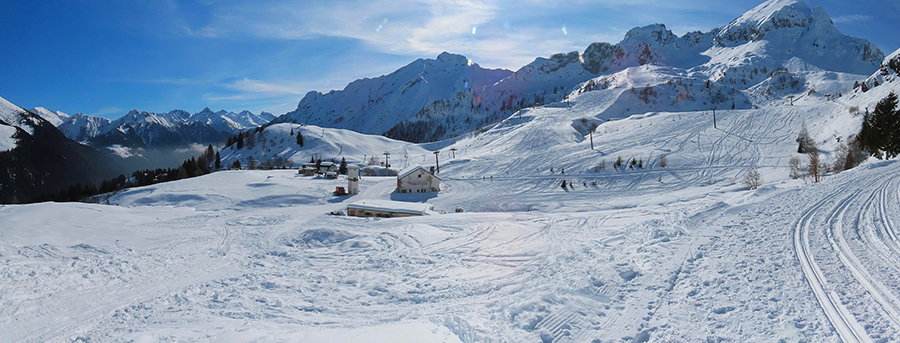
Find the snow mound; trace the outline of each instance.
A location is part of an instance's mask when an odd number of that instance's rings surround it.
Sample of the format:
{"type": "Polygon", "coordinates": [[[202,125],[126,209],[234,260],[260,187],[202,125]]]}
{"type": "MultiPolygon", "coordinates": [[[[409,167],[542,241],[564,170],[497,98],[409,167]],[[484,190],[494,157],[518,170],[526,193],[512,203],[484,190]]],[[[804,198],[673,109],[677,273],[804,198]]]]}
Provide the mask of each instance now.
{"type": "Polygon", "coordinates": [[[284,244],[290,247],[300,246],[301,247],[325,247],[335,245],[356,237],[358,236],[346,231],[333,229],[319,228],[321,229],[314,229],[306,230],[295,235],[281,237],[280,241],[284,244]]]}

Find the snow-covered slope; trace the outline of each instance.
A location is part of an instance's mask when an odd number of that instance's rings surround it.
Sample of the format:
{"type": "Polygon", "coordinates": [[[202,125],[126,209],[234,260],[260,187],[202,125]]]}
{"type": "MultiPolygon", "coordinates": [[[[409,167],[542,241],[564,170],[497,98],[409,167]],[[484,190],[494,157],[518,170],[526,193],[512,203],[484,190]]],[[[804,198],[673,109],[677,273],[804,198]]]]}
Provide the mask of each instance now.
{"type": "Polygon", "coordinates": [[[719,30],[716,36],[716,43],[721,46],[734,47],[758,41],[767,41],[769,45],[765,51],[771,58],[782,61],[797,57],[825,70],[858,74],[867,74],[880,62],[884,55],[875,45],[864,39],[848,37],[840,33],[835,27],[832,20],[822,7],[810,8],[805,3],[794,0],[769,0],[741,16],[719,30]]]}
{"type": "MultiPolygon", "coordinates": [[[[883,60],[887,74],[876,68],[865,74],[833,71],[798,56],[770,58],[763,67],[752,63],[772,41],[759,39],[702,50],[701,67],[690,67],[693,54],[676,55],[650,46],[628,63],[597,65],[604,73],[580,74],[578,56],[558,55],[535,68],[519,76],[539,79],[559,71],[581,81],[566,90],[569,99],[517,111],[477,131],[428,144],[413,144],[347,130],[289,123],[271,124],[237,147],[222,149],[223,164],[280,158],[301,163],[316,155],[356,163],[388,151],[395,169],[440,162],[441,193],[395,194],[396,177],[361,177],[359,195],[338,198],[329,193],[348,181],[299,176],[295,170],[225,171],[196,178],[124,190],[100,199],[101,204],[42,204],[0,207],[0,341],[331,341],[502,342],[891,341],[900,334],[897,227],[900,217],[900,162],[874,160],[815,184],[789,177],[789,159],[797,156],[797,134],[805,125],[827,163],[833,162],[836,148],[858,131],[863,111],[900,86],[891,64],[900,51],[883,60]],[[353,218],[329,214],[366,199],[425,202],[450,213],[416,218],[353,218]],[[762,172],[762,188],[748,192],[741,181],[751,167],[762,172]],[[679,62],[641,64],[640,57],[653,58],[679,62]],[[620,155],[627,166],[612,168],[620,155]]],[[[772,1],[755,11],[774,15],[788,6],[802,14],[798,3],[772,1]]],[[[657,26],[631,36],[664,37],[657,26]]],[[[700,48],[662,38],[675,50],[700,48]]],[[[615,46],[597,46],[597,51],[615,52],[615,46]]],[[[714,39],[699,33],[699,43],[714,39]]]]}
{"type": "Polygon", "coordinates": [[[71,116],[63,112],[59,111],[51,111],[43,107],[35,107],[30,110],[31,112],[36,114],[40,116],[52,124],[57,127],[65,121],[71,116]]]}
{"type": "Polygon", "coordinates": [[[408,166],[427,164],[433,157],[426,161],[420,160],[423,155],[431,156],[431,151],[422,145],[376,136],[363,134],[343,129],[324,128],[313,125],[302,125],[290,123],[278,123],[266,127],[260,132],[254,133],[252,140],[245,139],[244,147],[238,150],[236,144],[223,148],[220,152],[223,166],[230,166],[236,159],[244,166],[249,166],[251,157],[260,163],[278,158],[291,161],[296,166],[309,162],[311,158],[320,158],[326,161],[333,159],[338,162],[345,158],[348,164],[365,166],[373,156],[379,161],[384,162],[384,152],[390,152],[388,163],[395,169],[402,169],[408,166]],[[296,135],[303,135],[303,147],[298,144],[296,135]]]}
{"type": "Polygon", "coordinates": [[[69,139],[48,121],[36,114],[25,110],[0,97],[0,171],[0,203],[6,203],[30,200],[39,195],[50,193],[76,184],[89,185],[124,171],[118,164],[89,147],[81,145],[69,139]]]}
{"type": "MultiPolygon", "coordinates": [[[[576,148],[588,150],[565,126],[550,120],[555,133],[529,139],[533,145],[560,135],[542,160],[540,150],[505,152],[487,142],[512,136],[500,132],[542,118],[569,119],[560,115],[527,117],[534,109],[469,141],[441,172],[443,192],[424,195],[393,193],[396,178],[362,177],[359,196],[335,197],[329,193],[347,182],[300,176],[294,170],[226,171],[186,180],[124,190],[108,198],[110,205],[67,203],[1,207],[0,246],[0,339],[11,341],[150,341],[154,340],[388,342],[462,342],[727,341],[837,341],[849,335],[888,342],[900,332],[892,301],[900,286],[894,275],[897,246],[888,236],[899,217],[900,163],[872,163],[810,186],[767,171],[763,188],[750,192],[717,177],[719,168],[741,168],[761,155],[781,154],[780,124],[794,125],[789,116],[815,117],[821,108],[799,107],[763,118],[785,120],[770,127],[735,132],[742,120],[753,120],[747,111],[725,111],[721,134],[712,129],[698,129],[670,147],[680,155],[699,155],[704,163],[685,165],[681,157],[669,168],[588,173],[570,166],[576,148]],[[446,212],[462,207],[466,212],[411,218],[375,219],[327,215],[353,202],[369,199],[427,202],[446,212]],[[544,161],[557,166],[555,174],[518,164],[484,179],[465,174],[518,159],[544,161]],[[810,279],[828,283],[828,291],[810,286],[810,279]],[[567,190],[557,186],[562,177],[576,182],[567,190]],[[823,312],[822,303],[840,310],[823,312]],[[816,269],[818,280],[804,273],[816,269]]],[[[632,141],[673,126],[690,126],[671,115],[621,120],[620,141],[632,141]]],[[[574,112],[603,92],[593,92],[572,99],[574,112]]],[[[676,141],[678,129],[672,127],[661,141],[676,141]]]]}
{"type": "MultiPolygon", "coordinates": [[[[714,117],[703,102],[727,87],[669,65],[633,66],[584,82],[565,101],[522,110],[478,132],[428,144],[415,144],[339,129],[289,123],[272,124],[244,141],[244,147],[222,149],[223,163],[280,158],[302,163],[315,155],[358,163],[365,157],[389,152],[395,170],[414,165],[430,166],[439,150],[441,193],[397,194],[393,177],[361,177],[359,195],[338,198],[329,193],[348,181],[299,176],[295,170],[225,171],[196,178],[124,190],[100,199],[104,205],[52,203],[1,207],[0,277],[0,341],[80,341],[229,340],[478,342],[709,341],[834,341],[848,339],[890,341],[900,333],[900,285],[895,276],[900,249],[891,236],[900,217],[900,163],[873,161],[813,185],[789,177],[788,159],[797,155],[795,137],[804,124],[830,164],[835,147],[857,131],[861,118],[850,109],[871,106],[890,91],[900,90],[895,77],[886,77],[866,92],[805,92],[791,101],[782,95],[746,108],[721,106],[714,117]],[[354,202],[368,199],[425,202],[450,213],[416,218],[373,219],[328,215],[354,202]],[[747,191],[740,181],[750,167],[760,169],[763,182],[759,190],[747,191]],[[640,160],[640,166],[612,168],[617,157],[640,160]],[[304,147],[297,145],[297,133],[303,134],[304,147]],[[599,124],[591,139],[589,124],[599,124]],[[664,153],[669,166],[659,165],[664,153]],[[659,105],[667,111],[646,110],[659,105]]],[[[804,84],[839,90],[856,77],[793,61],[785,72],[805,74],[804,84]]]]}
{"type": "Polygon", "coordinates": [[[68,137],[79,142],[86,143],[92,138],[106,132],[112,128],[112,121],[106,118],[86,115],[82,113],[76,113],[69,118],[56,126],[68,137]]]}
{"type": "Polygon", "coordinates": [[[33,135],[36,127],[41,125],[44,120],[38,116],[23,109],[0,97],[0,124],[15,127],[28,133],[29,134],[33,135]]]}
{"type": "Polygon", "coordinates": [[[486,86],[491,85],[510,75],[511,71],[484,69],[477,64],[473,64],[465,57],[444,52],[435,59],[419,59],[390,74],[371,79],[364,79],[351,82],[345,89],[324,94],[310,91],[299,103],[297,109],[278,118],[276,122],[294,122],[348,129],[363,133],[380,134],[386,131],[398,122],[413,119],[421,109],[438,101],[462,96],[466,93],[479,90],[486,86]]]}
{"type": "Polygon", "coordinates": [[[846,83],[826,89],[813,88],[806,79],[820,79],[823,73],[832,73],[850,84],[877,69],[884,54],[869,41],[842,35],[822,8],[810,8],[806,3],[790,0],[771,0],[760,5],[724,26],[708,32],[691,32],[678,37],[660,23],[631,29],[619,44],[593,43],[582,53],[572,52],[538,59],[496,82],[464,82],[471,78],[454,76],[452,83],[429,79],[443,74],[456,75],[467,60],[462,56],[443,54],[436,60],[419,60],[387,76],[355,81],[344,90],[325,94],[310,92],[300,103],[297,109],[278,118],[277,122],[293,121],[337,128],[343,128],[415,142],[434,141],[452,137],[498,121],[519,109],[560,101],[590,80],[610,76],[632,67],[650,64],[673,67],[695,79],[714,82],[718,91],[697,102],[740,106],[747,96],[755,106],[790,95],[814,91],[836,96],[850,88],[846,83]],[[811,68],[791,68],[802,64],[811,68]]]}

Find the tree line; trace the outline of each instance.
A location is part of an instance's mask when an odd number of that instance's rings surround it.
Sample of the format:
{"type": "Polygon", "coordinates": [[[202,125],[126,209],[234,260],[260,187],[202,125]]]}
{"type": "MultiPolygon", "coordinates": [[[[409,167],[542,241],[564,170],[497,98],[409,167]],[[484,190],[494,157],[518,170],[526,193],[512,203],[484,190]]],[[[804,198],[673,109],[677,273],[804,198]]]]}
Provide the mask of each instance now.
{"type": "Polygon", "coordinates": [[[58,192],[41,195],[32,201],[36,202],[52,201],[59,202],[74,202],[96,195],[118,191],[130,187],[144,186],[158,183],[179,180],[204,175],[221,168],[221,161],[219,153],[213,149],[211,144],[201,155],[184,161],[181,165],[175,168],[159,168],[134,171],[129,179],[123,174],[111,179],[102,181],[99,186],[78,184],[62,189],[58,192]]]}

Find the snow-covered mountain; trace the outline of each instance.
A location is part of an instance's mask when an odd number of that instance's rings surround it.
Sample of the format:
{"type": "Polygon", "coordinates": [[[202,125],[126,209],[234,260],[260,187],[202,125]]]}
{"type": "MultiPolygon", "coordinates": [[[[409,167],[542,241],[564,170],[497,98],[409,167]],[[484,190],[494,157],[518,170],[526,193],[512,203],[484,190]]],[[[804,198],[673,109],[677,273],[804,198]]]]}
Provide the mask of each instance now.
{"type": "MultiPolygon", "coordinates": [[[[821,7],[811,8],[803,2],[791,0],[772,0],[762,4],[723,26],[707,32],[690,32],[678,37],[660,23],[629,30],[619,44],[593,43],[583,53],[573,52],[538,59],[514,72],[495,71],[478,83],[475,76],[485,71],[462,56],[443,53],[435,60],[418,60],[391,74],[377,78],[354,81],[343,90],[325,94],[310,92],[300,102],[297,109],[278,118],[274,122],[293,121],[387,136],[415,142],[433,141],[455,136],[504,118],[519,109],[559,101],[574,92],[607,86],[604,81],[631,67],[650,64],[675,68],[673,82],[684,76],[702,82],[707,93],[673,93],[675,97],[691,96],[702,106],[748,108],[752,96],[758,101],[776,99],[783,95],[822,90],[808,88],[805,79],[809,73],[833,72],[866,76],[878,68],[884,54],[868,40],[845,36],[835,28],[831,19],[821,7]],[[714,84],[707,87],[706,80],[714,84]]],[[[622,113],[623,117],[638,112],[622,113]]]]}
{"type": "Polygon", "coordinates": [[[324,94],[313,91],[308,93],[300,102],[297,109],[278,118],[274,122],[297,122],[329,127],[342,128],[368,134],[380,134],[388,130],[397,123],[413,119],[422,110],[430,105],[443,103],[449,100],[489,86],[510,75],[511,71],[499,69],[495,70],[481,68],[478,64],[474,64],[465,57],[444,52],[435,59],[419,59],[390,74],[371,79],[361,79],[350,83],[345,89],[324,94]]]}
{"type": "Polygon", "coordinates": [[[264,125],[276,117],[268,112],[262,112],[258,115],[246,110],[236,113],[223,110],[214,112],[207,107],[201,111],[190,116],[187,120],[193,122],[200,122],[208,125],[220,131],[234,133],[264,125]]]}
{"type": "Polygon", "coordinates": [[[0,203],[5,203],[30,200],[39,195],[56,192],[61,188],[77,184],[90,185],[123,172],[122,168],[118,163],[90,147],[79,144],[68,138],[48,121],[39,115],[21,108],[0,97],[0,171],[0,203]]]}
{"type": "Polygon", "coordinates": [[[63,122],[67,120],[70,116],[64,112],[58,111],[51,111],[43,107],[36,107],[29,110],[29,111],[40,116],[55,126],[59,126],[63,122]]]}
{"type": "Polygon", "coordinates": [[[106,118],[86,115],[82,113],[76,113],[56,126],[68,137],[79,142],[87,142],[92,138],[110,130],[112,127],[112,120],[106,118]]]}
{"type": "Polygon", "coordinates": [[[78,113],[62,121],[58,126],[71,139],[98,147],[117,145],[134,148],[162,148],[183,147],[193,144],[201,144],[220,143],[232,134],[262,125],[274,118],[272,114],[264,112],[258,115],[248,111],[238,113],[223,111],[213,112],[208,107],[202,111],[194,114],[181,110],[175,110],[165,113],[157,113],[135,110],[130,111],[119,119],[113,120],[78,113]]]}

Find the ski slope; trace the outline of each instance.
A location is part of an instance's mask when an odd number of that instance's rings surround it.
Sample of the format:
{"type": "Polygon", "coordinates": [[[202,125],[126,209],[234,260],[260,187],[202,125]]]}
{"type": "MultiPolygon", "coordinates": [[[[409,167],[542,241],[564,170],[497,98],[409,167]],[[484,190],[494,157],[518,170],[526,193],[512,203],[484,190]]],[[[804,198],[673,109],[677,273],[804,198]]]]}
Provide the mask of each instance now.
{"type": "MultiPolygon", "coordinates": [[[[766,186],[760,190],[711,193],[687,201],[660,193],[654,200],[611,208],[597,202],[567,211],[571,193],[544,194],[547,202],[561,204],[553,211],[525,211],[513,208],[396,219],[368,219],[327,215],[361,199],[424,200],[422,195],[393,194],[394,177],[363,177],[359,196],[340,198],[329,195],[337,181],[298,176],[295,171],[232,171],[123,191],[109,198],[110,204],[49,203],[0,207],[5,226],[0,230],[0,288],[0,330],[4,341],[138,340],[245,341],[353,341],[365,336],[370,341],[396,341],[416,336],[415,341],[608,341],[627,337],[657,341],[696,341],[711,338],[774,341],[780,339],[821,341],[846,337],[841,329],[831,330],[833,319],[856,322],[850,329],[864,342],[897,335],[893,306],[900,284],[896,278],[894,225],[899,213],[897,176],[883,182],[867,182],[882,175],[899,175],[900,164],[884,161],[834,176],[820,184],[802,187],[797,183],[766,186]],[[797,263],[799,251],[806,251],[830,295],[840,297],[836,319],[819,309],[819,295],[801,276],[806,265],[797,263]],[[842,261],[855,259],[867,281],[858,281],[842,261]],[[795,251],[799,229],[810,243],[795,251]],[[829,235],[844,242],[846,249],[827,243],[829,235]]],[[[444,180],[445,191],[429,199],[439,211],[461,206],[489,208],[497,203],[483,180],[444,180]]]]}
{"type": "MultiPolygon", "coordinates": [[[[846,88],[850,76],[806,80],[846,91],[842,97],[814,93],[717,111],[714,124],[711,112],[690,102],[670,111],[643,111],[627,84],[571,95],[568,102],[527,109],[475,133],[431,144],[414,144],[334,129],[288,123],[269,126],[244,148],[222,150],[223,163],[280,157],[302,164],[312,156],[346,158],[351,165],[388,151],[395,169],[440,161],[441,193],[395,194],[395,177],[362,177],[358,196],[334,197],[331,192],[348,181],[300,176],[296,170],[247,170],[218,172],[196,178],[127,189],[100,198],[97,204],[77,203],[0,206],[0,341],[49,342],[96,341],[508,342],[882,341],[900,336],[900,316],[897,223],[900,219],[900,162],[868,160],[864,165],[812,184],[789,178],[787,160],[796,155],[796,134],[805,125],[828,162],[836,146],[858,130],[861,117],[850,109],[867,107],[897,87],[893,80],[862,94],[846,88]],[[332,215],[350,203],[368,199],[425,202],[446,213],[419,217],[383,219],[332,215]],[[764,182],[758,190],[746,191],[740,180],[749,168],[760,169],[764,182]],[[644,167],[611,168],[617,157],[643,160],[644,167]],[[585,123],[598,123],[592,144],[585,123]],[[303,132],[305,144],[300,148],[291,132],[303,132]],[[661,153],[667,154],[668,168],[658,165],[661,153]]],[[[624,71],[630,80],[658,80],[649,87],[667,88],[666,69],[642,66],[624,71]]]]}

